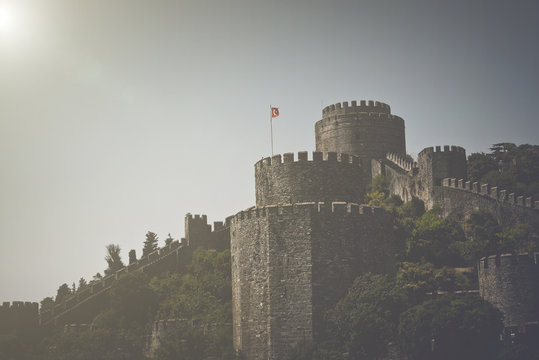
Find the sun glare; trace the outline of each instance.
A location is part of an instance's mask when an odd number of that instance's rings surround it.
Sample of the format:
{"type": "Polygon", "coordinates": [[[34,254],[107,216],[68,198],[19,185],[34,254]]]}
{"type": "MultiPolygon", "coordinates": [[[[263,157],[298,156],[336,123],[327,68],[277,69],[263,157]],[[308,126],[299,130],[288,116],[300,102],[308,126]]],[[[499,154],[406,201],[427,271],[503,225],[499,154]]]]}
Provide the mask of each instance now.
{"type": "Polygon", "coordinates": [[[15,9],[11,7],[7,4],[0,4],[0,32],[5,34],[14,32],[16,30],[18,23],[18,18],[15,9]]]}

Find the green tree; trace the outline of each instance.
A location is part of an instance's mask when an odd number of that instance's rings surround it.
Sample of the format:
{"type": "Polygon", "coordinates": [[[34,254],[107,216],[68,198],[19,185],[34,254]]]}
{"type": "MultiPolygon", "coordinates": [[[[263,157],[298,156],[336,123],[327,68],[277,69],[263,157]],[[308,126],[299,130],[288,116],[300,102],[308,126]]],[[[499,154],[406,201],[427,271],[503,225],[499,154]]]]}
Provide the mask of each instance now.
{"type": "Polygon", "coordinates": [[[436,359],[443,360],[466,359],[491,359],[495,358],[500,348],[499,337],[503,329],[502,314],[490,304],[476,295],[463,295],[459,296],[445,296],[432,300],[427,301],[408,310],[401,315],[399,326],[399,335],[402,348],[410,360],[425,360],[436,359]]]}
{"type": "Polygon", "coordinates": [[[373,178],[371,183],[368,187],[367,192],[365,195],[365,202],[370,206],[375,206],[379,207],[383,205],[384,201],[389,195],[389,190],[387,182],[383,175],[378,175],[373,178]]]}
{"type": "Polygon", "coordinates": [[[346,296],[340,300],[333,310],[329,312],[327,317],[331,327],[333,335],[341,345],[341,354],[347,351],[352,359],[379,359],[385,356],[387,351],[387,344],[397,336],[396,330],[400,313],[403,309],[404,299],[401,291],[395,285],[395,281],[386,275],[376,275],[368,273],[357,278],[346,296]]]}
{"type": "Polygon", "coordinates": [[[481,181],[484,176],[489,173],[493,171],[497,171],[498,167],[495,158],[491,155],[483,153],[473,153],[468,156],[467,163],[467,176],[470,181],[481,181]]]}
{"type": "Polygon", "coordinates": [[[148,231],[145,236],[146,236],[144,243],[142,256],[145,256],[149,254],[158,249],[158,235],[150,231],[148,231]]]}
{"type": "Polygon", "coordinates": [[[121,250],[119,246],[120,245],[110,244],[106,246],[107,252],[105,259],[109,267],[105,271],[105,275],[112,274],[124,267],[124,265],[121,259],[120,252],[121,250]]]}
{"type": "Polygon", "coordinates": [[[513,253],[526,252],[530,253],[539,250],[539,237],[535,234],[539,233],[532,224],[526,223],[516,224],[512,226],[507,226],[504,230],[497,234],[499,242],[499,253],[513,253]]]}
{"type": "Polygon", "coordinates": [[[193,260],[185,274],[172,274],[168,276],[153,279],[151,283],[152,288],[156,291],[161,301],[158,312],[158,317],[163,319],[176,318],[190,319],[195,317],[211,322],[231,322],[231,277],[230,250],[219,252],[212,250],[196,249],[193,255],[193,260]]]}
{"type": "Polygon", "coordinates": [[[466,241],[460,245],[460,251],[462,255],[469,263],[473,263],[482,257],[495,254],[500,251],[500,245],[497,233],[499,233],[501,229],[495,217],[487,210],[482,209],[471,213],[464,226],[466,237],[466,241]]]}
{"type": "Polygon", "coordinates": [[[396,276],[396,283],[406,296],[407,299],[412,303],[416,304],[421,302],[426,299],[428,293],[434,293],[438,290],[438,286],[435,275],[436,270],[433,264],[428,262],[423,261],[421,262],[403,262],[398,264],[398,268],[396,276]]]}
{"type": "Polygon", "coordinates": [[[459,253],[459,243],[464,242],[464,233],[461,227],[456,223],[447,220],[441,217],[439,209],[435,208],[422,215],[417,221],[415,227],[407,241],[406,260],[416,262],[423,258],[437,266],[455,266],[460,265],[464,262],[459,253]]]}
{"type": "Polygon", "coordinates": [[[86,280],[85,280],[82,276],[79,280],[78,290],[80,291],[83,290],[88,287],[88,284],[86,280]]]}
{"type": "Polygon", "coordinates": [[[51,310],[54,306],[55,303],[52,297],[45,297],[40,303],[40,310],[41,312],[51,310]]]}
{"type": "Polygon", "coordinates": [[[56,305],[57,304],[61,302],[73,294],[69,286],[65,283],[58,288],[57,293],[55,300],[56,305]]]}
{"type": "Polygon", "coordinates": [[[172,358],[199,359],[209,357],[214,357],[220,359],[233,359],[232,340],[230,331],[225,327],[220,327],[219,324],[229,324],[232,320],[231,291],[231,278],[230,249],[221,252],[199,248],[194,252],[192,261],[184,274],[166,274],[152,279],[150,284],[155,293],[159,303],[157,318],[164,319],[195,319],[202,326],[192,326],[189,321],[179,324],[173,335],[167,338],[159,352],[158,358],[167,359],[172,358]],[[212,324],[218,330],[209,332],[203,337],[200,330],[204,324],[212,324]]]}
{"type": "Polygon", "coordinates": [[[153,319],[158,300],[154,291],[149,285],[150,279],[144,272],[137,271],[128,273],[117,281],[113,283],[109,294],[110,298],[110,305],[109,309],[99,316],[95,321],[96,325],[112,328],[118,327],[123,328],[143,326],[149,321],[153,319]]]}
{"type": "Polygon", "coordinates": [[[468,176],[469,180],[483,182],[507,191],[534,197],[539,199],[539,145],[531,145],[525,144],[517,146],[511,143],[501,143],[492,145],[490,154],[477,153],[471,154],[468,158],[468,176]]]}
{"type": "Polygon", "coordinates": [[[133,249],[132,248],[129,252],[129,263],[130,265],[137,262],[136,253],[137,252],[133,249]]]}

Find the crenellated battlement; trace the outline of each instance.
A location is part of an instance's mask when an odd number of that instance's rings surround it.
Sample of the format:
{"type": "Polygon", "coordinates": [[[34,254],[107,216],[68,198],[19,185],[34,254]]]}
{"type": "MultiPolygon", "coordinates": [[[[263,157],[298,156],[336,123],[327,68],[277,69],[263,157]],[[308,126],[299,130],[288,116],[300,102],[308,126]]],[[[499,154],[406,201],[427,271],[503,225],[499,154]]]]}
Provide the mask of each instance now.
{"type": "Polygon", "coordinates": [[[429,147],[425,148],[418,154],[418,158],[424,156],[428,154],[437,153],[466,153],[465,149],[463,147],[452,145],[444,145],[442,149],[442,146],[429,147]]]}
{"type": "Polygon", "coordinates": [[[406,171],[411,171],[415,168],[417,168],[417,164],[416,162],[407,160],[405,157],[400,154],[394,153],[387,153],[385,158],[401,168],[406,171]]]}
{"type": "Polygon", "coordinates": [[[309,152],[305,151],[297,152],[297,158],[294,153],[285,153],[281,156],[280,154],[261,159],[255,164],[255,168],[259,169],[263,167],[272,166],[276,166],[284,164],[301,163],[320,163],[324,162],[335,163],[351,164],[358,167],[360,166],[360,162],[359,157],[343,153],[331,152],[323,152],[313,151],[311,159],[308,158],[309,152]]]}
{"type": "Polygon", "coordinates": [[[367,101],[362,99],[359,104],[355,100],[350,103],[346,101],[347,102],[338,103],[327,106],[323,109],[323,118],[327,117],[349,113],[358,113],[362,112],[369,113],[376,113],[391,114],[390,106],[384,103],[376,101],[371,100],[367,101]]]}
{"type": "Polygon", "coordinates": [[[296,160],[293,153],[287,153],[260,160],[255,165],[255,171],[256,205],[260,207],[267,205],[293,203],[342,201],[359,203],[362,199],[362,171],[359,158],[348,154],[332,152],[312,152],[312,159],[308,159],[308,151],[298,152],[296,160]]]}
{"type": "Polygon", "coordinates": [[[12,302],[3,302],[0,306],[0,311],[21,311],[28,310],[32,311],[37,310],[39,306],[37,302],[30,302],[14,301],[12,302]]]}
{"type": "Polygon", "coordinates": [[[509,193],[505,190],[499,189],[496,187],[492,187],[488,184],[484,184],[477,182],[465,181],[464,179],[448,178],[444,178],[442,181],[442,186],[445,187],[457,189],[484,196],[503,203],[507,203],[511,205],[537,210],[539,210],[539,201],[533,201],[532,197],[528,197],[521,195],[517,196],[513,193],[509,193]]]}
{"type": "MultiPolygon", "coordinates": [[[[351,154],[360,157],[366,166],[371,159],[383,159],[388,152],[406,154],[404,121],[400,116],[392,115],[389,105],[379,102],[362,100],[359,104],[357,101],[338,103],[325,107],[322,112],[322,118],[315,123],[316,151],[327,151],[351,154]]],[[[366,179],[371,168],[365,168],[366,179]]]]}
{"type": "Polygon", "coordinates": [[[38,313],[39,305],[35,302],[30,302],[14,301],[12,302],[3,302],[0,306],[0,335],[15,330],[27,330],[38,327],[39,317],[38,313]]]}
{"type": "Polygon", "coordinates": [[[382,208],[362,205],[356,203],[338,202],[325,203],[323,202],[307,202],[300,203],[277,205],[269,205],[261,207],[252,207],[239,212],[232,217],[232,221],[237,222],[245,219],[271,217],[285,217],[290,215],[303,213],[308,214],[329,214],[346,215],[371,216],[386,213],[382,208]]]}
{"type": "Polygon", "coordinates": [[[505,254],[493,255],[486,257],[481,258],[478,264],[478,270],[481,271],[487,268],[494,267],[505,267],[510,266],[510,267],[522,265],[534,265],[539,267],[539,252],[536,252],[532,254],[525,253],[513,254],[505,254]]]}
{"type": "MultiPolygon", "coordinates": [[[[185,251],[185,246],[176,240],[167,245],[162,247],[157,250],[118,270],[114,273],[106,276],[98,281],[94,281],[85,289],[76,293],[59,303],[54,305],[53,309],[42,311],[40,316],[42,326],[51,323],[55,323],[57,319],[76,309],[82,304],[94,299],[110,289],[115,280],[117,280],[122,276],[130,272],[139,271],[146,272],[157,264],[166,261],[170,258],[176,256],[181,252],[185,251]]],[[[38,305],[35,302],[36,310],[38,305]]]]}

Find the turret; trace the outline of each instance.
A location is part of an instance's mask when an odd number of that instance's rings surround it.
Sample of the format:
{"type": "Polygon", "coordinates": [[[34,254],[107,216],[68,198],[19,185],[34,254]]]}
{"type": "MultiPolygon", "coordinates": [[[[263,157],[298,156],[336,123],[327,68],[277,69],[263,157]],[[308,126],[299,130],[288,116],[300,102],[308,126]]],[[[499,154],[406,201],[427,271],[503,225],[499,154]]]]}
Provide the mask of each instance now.
{"type": "Polygon", "coordinates": [[[315,123],[316,145],[316,150],[346,153],[364,158],[384,158],[388,152],[402,154],[406,154],[404,120],[397,116],[391,114],[390,106],[380,102],[362,100],[358,105],[357,101],[339,103],[323,108],[323,118],[315,123]]]}
{"type": "Polygon", "coordinates": [[[442,150],[441,146],[424,148],[418,155],[419,178],[418,189],[418,193],[428,208],[432,207],[433,203],[432,195],[434,186],[442,186],[442,180],[445,178],[453,178],[466,180],[467,176],[466,163],[466,153],[464,147],[444,145],[442,150]]]}
{"type": "Polygon", "coordinates": [[[271,158],[265,158],[255,164],[256,194],[256,205],[260,206],[280,204],[287,204],[316,201],[323,202],[342,201],[360,203],[362,198],[361,178],[362,174],[358,157],[346,154],[314,152],[310,161],[307,152],[299,152],[295,162],[293,153],[286,153],[282,156],[277,154],[271,158]]]}

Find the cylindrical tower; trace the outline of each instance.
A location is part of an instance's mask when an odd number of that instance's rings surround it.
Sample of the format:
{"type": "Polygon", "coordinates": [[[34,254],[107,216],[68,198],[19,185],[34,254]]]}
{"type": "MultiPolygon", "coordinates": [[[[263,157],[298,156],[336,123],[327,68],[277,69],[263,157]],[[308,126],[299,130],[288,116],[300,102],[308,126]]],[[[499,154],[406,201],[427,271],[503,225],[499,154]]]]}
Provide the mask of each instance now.
{"type": "Polygon", "coordinates": [[[308,152],[299,152],[296,162],[293,153],[284,153],[282,160],[280,155],[276,155],[271,158],[265,158],[255,164],[256,196],[256,205],[261,206],[279,204],[287,204],[307,202],[326,202],[343,201],[355,203],[360,203],[362,199],[361,170],[358,157],[345,154],[314,152],[312,160],[308,160],[308,152]]]}
{"type": "Polygon", "coordinates": [[[481,259],[478,266],[479,289],[481,297],[490,302],[504,314],[504,326],[509,327],[514,326],[525,332],[527,323],[539,322],[539,289],[537,285],[539,281],[539,253],[535,253],[533,257],[523,254],[516,255],[506,254],[499,256],[491,256],[481,259]]]}
{"type": "Polygon", "coordinates": [[[323,109],[323,118],[315,123],[316,145],[316,151],[327,151],[347,153],[369,160],[373,158],[384,158],[388,152],[406,155],[404,119],[391,114],[389,105],[379,102],[361,100],[359,106],[356,101],[351,101],[351,106],[346,102],[330,105],[323,109]]]}

